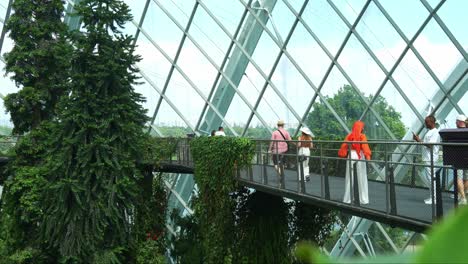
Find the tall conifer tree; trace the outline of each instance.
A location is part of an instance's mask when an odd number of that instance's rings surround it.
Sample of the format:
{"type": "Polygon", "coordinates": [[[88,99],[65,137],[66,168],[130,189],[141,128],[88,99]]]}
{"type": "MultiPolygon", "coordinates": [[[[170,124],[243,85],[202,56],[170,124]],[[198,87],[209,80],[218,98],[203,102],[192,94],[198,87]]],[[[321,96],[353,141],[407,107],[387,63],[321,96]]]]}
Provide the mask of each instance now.
{"type": "Polygon", "coordinates": [[[50,184],[46,201],[47,206],[44,224],[44,239],[48,240],[51,247],[58,250],[62,261],[69,263],[101,263],[102,256],[106,256],[110,259],[121,259],[121,253],[126,251],[131,244],[131,234],[132,212],[136,195],[136,181],[139,174],[135,164],[139,156],[144,125],[147,120],[146,113],[141,104],[144,100],[132,87],[137,81],[135,64],[140,58],[134,54],[133,38],[122,33],[122,26],[132,18],[127,5],[121,0],[82,0],[75,8],[82,21],[82,32],[74,32],[72,43],[75,48],[72,57],[71,91],[68,100],[64,103],[59,115],[59,132],[51,157],[50,184]]]}
{"type": "Polygon", "coordinates": [[[15,150],[16,155],[11,165],[12,176],[6,181],[2,199],[1,226],[1,238],[4,242],[5,249],[0,249],[7,257],[0,262],[10,263],[10,258],[23,258],[23,261],[31,261],[35,263],[48,262],[40,256],[44,256],[41,243],[37,241],[42,214],[41,200],[46,171],[43,166],[50,130],[49,121],[54,120],[56,106],[62,95],[66,94],[68,82],[69,56],[71,48],[65,37],[67,26],[62,21],[64,8],[62,0],[14,0],[12,4],[13,13],[5,25],[14,44],[12,50],[4,55],[6,65],[5,69],[20,90],[6,96],[4,104],[11,117],[14,125],[13,132],[17,134],[25,134],[16,145],[15,150]]]}

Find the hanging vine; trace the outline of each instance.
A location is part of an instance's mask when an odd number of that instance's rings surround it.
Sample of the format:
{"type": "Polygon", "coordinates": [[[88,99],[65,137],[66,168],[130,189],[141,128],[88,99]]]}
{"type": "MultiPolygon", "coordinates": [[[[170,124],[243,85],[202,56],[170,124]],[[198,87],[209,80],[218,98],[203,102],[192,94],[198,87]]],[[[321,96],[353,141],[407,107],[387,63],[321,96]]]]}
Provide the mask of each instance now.
{"type": "Polygon", "coordinates": [[[254,142],[244,138],[220,137],[202,137],[196,138],[191,142],[191,149],[195,164],[194,173],[195,181],[199,189],[198,199],[194,205],[196,216],[199,220],[202,237],[202,243],[206,253],[205,259],[205,263],[230,263],[232,260],[232,244],[234,240],[234,211],[236,204],[234,197],[238,187],[233,175],[236,168],[239,169],[246,167],[252,160],[254,153],[254,142]]]}

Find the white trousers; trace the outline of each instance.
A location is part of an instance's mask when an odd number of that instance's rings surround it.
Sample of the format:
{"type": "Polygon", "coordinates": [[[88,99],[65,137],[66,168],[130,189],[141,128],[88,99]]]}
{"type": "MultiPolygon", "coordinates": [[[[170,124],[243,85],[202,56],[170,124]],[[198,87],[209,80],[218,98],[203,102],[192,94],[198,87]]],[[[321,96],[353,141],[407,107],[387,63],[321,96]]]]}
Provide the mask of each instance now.
{"type": "MultiPolygon", "coordinates": [[[[302,163],[303,173],[304,171],[304,180],[306,176],[309,176],[309,163],[310,149],[305,147],[300,147],[298,151],[298,155],[299,157],[304,156],[305,158],[305,159],[302,163]]],[[[300,166],[301,162],[298,162],[298,166],[299,164],[300,166]]],[[[299,166],[298,167],[299,169],[299,166]]]]}
{"type": "MultiPolygon", "coordinates": [[[[432,179],[431,174],[432,176],[432,170],[430,166],[432,164],[429,162],[425,162],[426,166],[424,168],[424,178],[426,186],[428,186],[429,190],[429,194],[431,198],[431,182],[432,182],[432,186],[433,194],[434,198],[436,198],[436,185],[435,181],[432,181],[432,179]]],[[[436,173],[437,169],[435,167],[434,169],[434,178],[436,177],[436,173]]],[[[455,182],[454,184],[456,184],[455,182]]]]}
{"type": "MultiPolygon", "coordinates": [[[[356,165],[357,173],[357,177],[359,192],[359,198],[361,204],[369,204],[368,189],[367,170],[366,166],[366,162],[355,161],[355,160],[351,161],[351,167],[348,159],[346,166],[345,190],[343,201],[345,203],[351,203],[350,195],[352,190],[350,188],[350,182],[353,182],[354,177],[353,176],[354,171],[353,166],[356,165]],[[351,173],[349,172],[351,168],[351,173]]],[[[351,149],[351,159],[359,159],[356,151],[351,149]]],[[[365,160],[364,154],[361,150],[361,160],[365,160]]]]}

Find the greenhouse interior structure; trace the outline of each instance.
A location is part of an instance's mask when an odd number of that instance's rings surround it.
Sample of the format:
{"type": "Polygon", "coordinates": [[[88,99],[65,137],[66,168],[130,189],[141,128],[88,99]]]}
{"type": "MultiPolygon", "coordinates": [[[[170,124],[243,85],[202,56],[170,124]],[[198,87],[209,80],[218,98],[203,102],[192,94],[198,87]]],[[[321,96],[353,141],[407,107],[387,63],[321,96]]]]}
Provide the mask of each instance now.
{"type": "Polygon", "coordinates": [[[468,21],[466,0],[0,0],[0,62],[3,72],[0,83],[0,258],[7,263],[322,263],[346,263],[352,257],[367,263],[387,263],[387,256],[397,263],[419,263],[468,259],[463,238],[468,234],[459,224],[468,219],[465,190],[468,196],[468,21]],[[435,256],[434,251],[446,253],[435,256]]]}

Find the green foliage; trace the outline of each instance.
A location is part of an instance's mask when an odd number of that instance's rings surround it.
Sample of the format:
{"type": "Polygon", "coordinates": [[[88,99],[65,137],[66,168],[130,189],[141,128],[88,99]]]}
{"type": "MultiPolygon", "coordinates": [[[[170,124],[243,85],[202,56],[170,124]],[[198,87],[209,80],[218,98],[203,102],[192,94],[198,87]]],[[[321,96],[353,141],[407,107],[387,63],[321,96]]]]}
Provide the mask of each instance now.
{"type": "Polygon", "coordinates": [[[190,128],[186,127],[170,126],[159,126],[158,124],[158,129],[162,134],[165,137],[177,137],[181,138],[182,137],[186,137],[188,133],[193,133],[193,132],[190,128]]]}
{"type": "Polygon", "coordinates": [[[121,262],[124,252],[128,252],[134,243],[131,224],[137,196],[137,183],[141,175],[135,164],[141,157],[140,150],[143,146],[143,129],[147,118],[141,104],[144,98],[131,87],[137,82],[135,63],[140,59],[134,55],[133,38],[120,32],[123,25],[131,19],[128,7],[123,1],[113,0],[82,0],[75,8],[83,23],[83,28],[86,34],[76,31],[71,42],[75,49],[71,57],[72,66],[71,73],[70,93],[59,109],[57,128],[49,160],[49,181],[44,202],[45,206],[45,216],[42,228],[42,240],[47,241],[51,250],[57,250],[62,260],[75,263],[88,263],[95,252],[113,252],[121,262]]]}
{"type": "Polygon", "coordinates": [[[170,160],[172,156],[176,151],[180,138],[166,138],[152,137],[145,134],[145,138],[143,142],[143,145],[140,151],[142,157],[141,158],[140,163],[144,166],[150,166],[157,167],[161,164],[158,163],[163,160],[170,160]]]}
{"type": "Polygon", "coordinates": [[[194,173],[195,181],[199,189],[199,195],[194,206],[196,216],[199,222],[205,256],[204,263],[222,263],[231,261],[231,252],[234,235],[234,217],[233,212],[236,204],[234,199],[229,195],[236,191],[238,187],[234,177],[235,168],[243,168],[249,164],[253,157],[255,144],[251,141],[244,138],[220,137],[202,137],[191,140],[191,149],[195,164],[194,173]]]}
{"type": "Polygon", "coordinates": [[[5,179],[4,190],[2,196],[2,213],[1,218],[0,233],[5,245],[4,256],[8,258],[22,258],[34,253],[32,257],[38,263],[47,254],[44,249],[44,244],[37,242],[39,230],[39,226],[42,220],[43,210],[42,197],[48,171],[43,165],[43,161],[48,147],[48,138],[52,128],[44,121],[32,131],[19,139],[15,146],[13,156],[10,157],[10,161],[7,167],[2,171],[2,180],[5,179]]]}
{"type": "MultiPolygon", "coordinates": [[[[205,255],[204,248],[202,244],[202,234],[200,229],[200,225],[196,216],[192,215],[188,215],[184,217],[180,217],[180,213],[178,210],[174,210],[171,214],[171,218],[176,226],[180,228],[177,237],[170,237],[172,238],[170,242],[175,246],[171,253],[178,263],[185,264],[190,264],[197,263],[202,264],[205,255]]],[[[192,198],[192,202],[196,200],[198,198],[192,198]]]]}
{"type": "MultiPolygon", "coordinates": [[[[155,247],[156,253],[163,253],[166,245],[164,239],[165,223],[166,219],[167,193],[162,178],[162,173],[157,174],[155,178],[153,175],[152,170],[148,170],[144,175],[143,179],[139,181],[139,192],[135,209],[135,221],[134,225],[137,244],[145,244],[148,239],[157,242],[158,247],[155,247]]],[[[142,245],[137,245],[136,251],[138,252],[142,245]]]]}
{"type": "Polygon", "coordinates": [[[11,135],[12,131],[12,128],[11,128],[7,126],[0,126],[0,138],[4,138],[2,137],[5,136],[11,135]]]}
{"type": "Polygon", "coordinates": [[[136,264],[162,264],[166,263],[166,261],[164,257],[160,252],[160,245],[155,241],[151,239],[147,239],[147,240],[140,243],[138,247],[137,252],[136,264]]]}
{"type": "MultiPolygon", "coordinates": [[[[340,124],[329,109],[322,103],[317,102],[313,104],[313,109],[308,115],[306,123],[313,131],[317,139],[321,139],[342,140],[348,132],[344,129],[340,124]]],[[[349,129],[353,123],[360,118],[366,107],[366,105],[362,100],[360,95],[349,85],[345,85],[332,97],[326,97],[327,101],[344,121],[349,129]]],[[[372,106],[389,128],[391,132],[395,135],[396,139],[400,139],[404,136],[405,130],[404,124],[401,121],[401,114],[397,112],[392,106],[389,106],[384,97],[379,96],[372,106]]],[[[376,119],[370,111],[366,115],[363,120],[367,125],[365,131],[369,139],[390,139],[390,136],[384,132],[381,125],[376,126],[376,119]]],[[[368,96],[368,101],[372,100],[372,96],[368,96]]]]}
{"type": "Polygon", "coordinates": [[[294,225],[292,239],[291,239],[293,243],[297,241],[308,241],[322,247],[330,236],[335,223],[335,213],[327,209],[315,206],[298,201],[294,202],[294,225]]]}
{"type": "Polygon", "coordinates": [[[13,151],[15,144],[16,140],[17,139],[10,136],[6,136],[0,135],[0,156],[10,156],[12,151],[13,151]]]}
{"type": "Polygon", "coordinates": [[[43,167],[45,152],[48,148],[51,127],[46,123],[56,116],[55,108],[61,97],[67,90],[70,46],[65,39],[66,25],[62,22],[64,6],[61,0],[52,0],[45,3],[28,0],[17,0],[12,2],[13,13],[6,25],[10,38],[15,42],[12,50],[4,55],[6,65],[5,70],[21,91],[7,95],[4,100],[5,109],[9,112],[14,125],[13,134],[26,134],[16,145],[9,164],[7,170],[2,172],[2,179],[6,179],[2,202],[2,209],[0,231],[4,247],[2,254],[6,263],[47,263],[46,254],[43,243],[36,242],[43,213],[42,200],[43,188],[48,170],[43,167]]]}
{"type": "Polygon", "coordinates": [[[44,120],[50,120],[55,114],[55,107],[61,97],[67,90],[68,75],[70,46],[65,39],[66,25],[62,22],[64,6],[61,0],[50,0],[46,4],[28,0],[17,0],[12,3],[13,12],[6,25],[6,29],[10,32],[10,37],[15,43],[11,51],[4,55],[6,65],[5,69],[7,74],[10,74],[16,85],[22,89],[17,93],[13,93],[6,96],[4,102],[7,111],[11,113],[11,118],[14,125],[13,133],[23,134],[38,126],[44,120]]]}
{"type": "Polygon", "coordinates": [[[257,191],[252,194],[248,195],[246,201],[240,204],[236,215],[239,222],[236,230],[237,236],[235,240],[233,263],[292,263],[292,260],[288,244],[289,238],[289,227],[288,223],[290,207],[285,203],[284,198],[257,191]]]}

